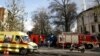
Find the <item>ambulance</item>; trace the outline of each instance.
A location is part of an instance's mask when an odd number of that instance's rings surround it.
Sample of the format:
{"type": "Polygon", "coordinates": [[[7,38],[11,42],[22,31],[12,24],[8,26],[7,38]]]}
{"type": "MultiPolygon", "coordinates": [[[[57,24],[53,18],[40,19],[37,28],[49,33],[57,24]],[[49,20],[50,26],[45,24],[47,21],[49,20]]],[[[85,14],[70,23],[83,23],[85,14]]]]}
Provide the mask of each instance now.
{"type": "Polygon", "coordinates": [[[26,54],[32,52],[33,52],[33,51],[38,49],[38,45],[30,40],[27,34],[23,32],[17,31],[12,31],[10,32],[0,32],[0,50],[1,52],[4,51],[2,52],[6,51],[18,53],[22,54],[26,54]]]}

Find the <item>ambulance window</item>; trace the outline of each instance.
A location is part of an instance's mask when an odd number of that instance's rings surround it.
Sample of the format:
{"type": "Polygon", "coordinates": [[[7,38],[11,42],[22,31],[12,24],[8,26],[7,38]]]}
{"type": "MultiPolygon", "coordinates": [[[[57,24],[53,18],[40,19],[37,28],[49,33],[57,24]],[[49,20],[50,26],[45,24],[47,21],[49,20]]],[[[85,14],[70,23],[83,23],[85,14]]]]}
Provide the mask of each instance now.
{"type": "Polygon", "coordinates": [[[23,41],[29,41],[31,40],[27,37],[29,36],[22,36],[23,41]]]}
{"type": "Polygon", "coordinates": [[[12,36],[9,36],[5,35],[4,40],[4,42],[8,42],[7,43],[11,42],[12,38],[12,36]]]}
{"type": "Polygon", "coordinates": [[[16,35],[15,41],[18,42],[20,42],[20,36],[16,35]]]}

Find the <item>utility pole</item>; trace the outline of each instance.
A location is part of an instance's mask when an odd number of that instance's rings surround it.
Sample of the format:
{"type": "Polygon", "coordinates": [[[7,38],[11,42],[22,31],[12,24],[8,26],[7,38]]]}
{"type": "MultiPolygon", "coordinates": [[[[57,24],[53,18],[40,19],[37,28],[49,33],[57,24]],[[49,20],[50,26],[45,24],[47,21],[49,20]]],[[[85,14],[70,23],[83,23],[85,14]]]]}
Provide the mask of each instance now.
{"type": "Polygon", "coordinates": [[[86,0],[83,0],[83,10],[86,10],[86,0]]]}
{"type": "MultiPolygon", "coordinates": [[[[83,27],[82,33],[85,33],[86,31],[84,23],[84,17],[85,19],[84,14],[83,12],[82,19],[82,27],[83,25],[82,29],[83,27]]],[[[83,5],[82,5],[83,7],[83,11],[87,10],[86,9],[86,0],[83,0],[83,5]]]]}

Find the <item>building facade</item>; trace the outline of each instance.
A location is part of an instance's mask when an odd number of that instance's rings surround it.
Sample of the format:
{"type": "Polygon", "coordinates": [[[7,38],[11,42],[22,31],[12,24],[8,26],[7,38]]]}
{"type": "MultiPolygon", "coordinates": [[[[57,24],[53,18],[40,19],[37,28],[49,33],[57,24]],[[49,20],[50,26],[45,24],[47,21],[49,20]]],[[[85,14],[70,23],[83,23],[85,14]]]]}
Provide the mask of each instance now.
{"type": "Polygon", "coordinates": [[[8,17],[8,10],[3,7],[0,7],[0,30],[2,31],[6,31],[7,30],[6,26],[7,28],[7,24],[6,21],[8,17]]]}
{"type": "Polygon", "coordinates": [[[77,31],[80,33],[82,33],[87,31],[91,33],[100,33],[100,6],[95,6],[97,7],[90,8],[80,13],[77,18],[77,31]]]}

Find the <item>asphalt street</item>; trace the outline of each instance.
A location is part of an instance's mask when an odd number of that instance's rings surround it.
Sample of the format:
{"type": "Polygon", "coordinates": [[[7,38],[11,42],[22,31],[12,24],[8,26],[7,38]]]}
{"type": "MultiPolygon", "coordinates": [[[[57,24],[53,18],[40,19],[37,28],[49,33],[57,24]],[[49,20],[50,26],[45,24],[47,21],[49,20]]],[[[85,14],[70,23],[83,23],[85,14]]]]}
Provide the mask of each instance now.
{"type": "Polygon", "coordinates": [[[5,55],[1,53],[1,55],[0,56],[100,56],[100,51],[98,51],[98,50],[100,50],[100,48],[90,49],[85,51],[85,53],[82,53],[80,51],[77,51],[77,50],[72,51],[72,52],[69,49],[56,49],[56,48],[40,48],[33,53],[31,53],[26,55],[12,54],[11,53],[9,55],[5,55]],[[97,51],[96,51],[97,50],[97,51]]]}

